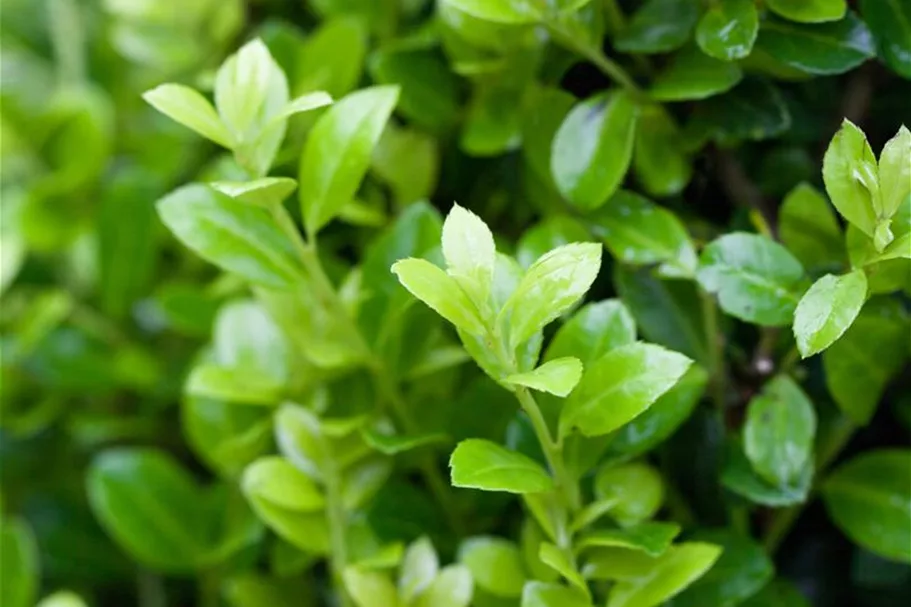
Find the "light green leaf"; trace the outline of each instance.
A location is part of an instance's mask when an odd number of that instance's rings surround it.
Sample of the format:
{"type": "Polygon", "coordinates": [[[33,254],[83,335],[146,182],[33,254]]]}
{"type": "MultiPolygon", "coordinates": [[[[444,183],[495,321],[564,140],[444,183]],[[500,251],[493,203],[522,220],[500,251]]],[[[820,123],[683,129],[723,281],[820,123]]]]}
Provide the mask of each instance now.
{"type": "Polygon", "coordinates": [[[601,246],[594,243],[574,243],[556,248],[539,258],[527,271],[501,310],[500,317],[508,319],[510,349],[513,350],[571,307],[587,292],[600,270],[601,246]]]}
{"type": "Polygon", "coordinates": [[[824,157],[823,176],[828,194],[833,204],[842,216],[869,236],[873,236],[877,224],[873,199],[878,196],[878,171],[876,159],[863,131],[846,119],[830,143],[824,157]]]}
{"type": "Polygon", "coordinates": [[[466,439],[457,445],[450,458],[451,477],[453,486],[491,491],[503,491],[513,493],[539,493],[553,489],[553,481],[546,471],[535,461],[517,452],[509,450],[491,441],[480,439],[466,439]]]}
{"type": "Polygon", "coordinates": [[[610,516],[625,528],[638,525],[654,516],[661,506],[664,496],[663,482],[659,474],[654,468],[642,463],[631,463],[617,466],[606,465],[601,467],[595,476],[594,485],[595,496],[602,501],[614,503],[609,512],[610,516]]]}
{"type": "Polygon", "coordinates": [[[746,456],[737,440],[730,440],[721,477],[721,483],[727,489],[755,503],[774,508],[779,508],[803,503],[807,500],[814,476],[814,463],[811,457],[792,483],[785,485],[773,485],[759,476],[746,456]]]}
{"type": "Polygon", "coordinates": [[[458,328],[474,335],[482,335],[487,331],[475,305],[456,280],[438,267],[423,259],[408,258],[395,262],[392,266],[392,272],[396,274],[399,280],[408,291],[458,328]]]}
{"type": "Polygon", "coordinates": [[[510,24],[528,24],[543,21],[546,14],[542,3],[535,0],[442,0],[447,4],[476,18],[497,23],[510,24]]]}
{"type": "Polygon", "coordinates": [[[690,181],[693,171],[692,164],[686,150],[686,142],[681,132],[663,105],[659,104],[648,104],[641,108],[636,130],[636,135],[633,153],[633,170],[637,179],[648,194],[655,196],[669,196],[680,193],[690,181]]]}
{"type": "Polygon", "coordinates": [[[784,374],[772,380],[764,386],[762,394],[753,398],[748,405],[743,434],[744,451],[756,472],[772,486],[784,486],[794,484],[806,467],[812,455],[816,426],[816,415],[811,402],[796,383],[784,374]]]}
{"type": "Polygon", "coordinates": [[[613,92],[596,96],[577,104],[564,119],[553,140],[551,155],[551,171],[559,190],[567,200],[580,209],[588,210],[600,207],[621,184],[631,161],[639,107],[630,96],[623,92],[613,92]]]}
{"type": "Polygon", "coordinates": [[[867,278],[862,269],[840,276],[828,274],[817,280],[800,300],[795,312],[793,328],[798,348],[803,358],[811,356],[824,350],[838,340],[854,321],[866,300],[867,294],[867,278]]]}
{"type": "Polygon", "coordinates": [[[584,579],[576,569],[574,564],[566,553],[555,545],[547,542],[541,542],[539,549],[539,557],[542,562],[556,571],[565,579],[582,592],[587,595],[589,591],[584,579]]]}
{"type": "Polygon", "coordinates": [[[458,550],[458,561],[468,568],[478,587],[498,597],[507,598],[518,598],[521,594],[527,577],[522,564],[522,556],[517,546],[511,542],[496,537],[478,536],[463,541],[458,550]]]}
{"type": "Polygon", "coordinates": [[[143,98],[157,110],[183,125],[226,148],[231,149],[233,144],[233,138],[209,101],[195,90],[185,86],[176,84],[165,84],[143,93],[143,98]]]}
{"type": "Polygon", "coordinates": [[[682,47],[688,39],[699,17],[699,6],[689,0],[647,0],[635,13],[627,26],[613,42],[618,50],[628,53],[665,53],[682,47]]]}
{"type": "MultiPolygon", "coordinates": [[[[607,581],[634,580],[649,577],[658,563],[662,562],[660,558],[652,557],[644,552],[625,548],[609,547],[600,547],[588,550],[583,569],[583,574],[587,579],[607,581]]],[[[673,551],[677,548],[672,546],[669,551],[673,551]]]]}
{"type": "Polygon", "coordinates": [[[896,135],[885,144],[880,155],[878,171],[880,193],[882,197],[873,199],[875,209],[880,221],[895,216],[901,205],[911,193],[911,132],[906,126],[902,125],[896,135]]]}
{"type": "Polygon", "coordinates": [[[2,517],[0,521],[0,589],[0,602],[6,607],[32,607],[38,590],[39,574],[38,550],[31,530],[22,519],[2,517]]]}
{"type": "Polygon", "coordinates": [[[280,456],[268,456],[256,460],[245,469],[241,481],[241,487],[245,495],[256,510],[259,503],[265,502],[290,511],[307,513],[320,511],[324,508],[325,500],[320,490],[312,480],[292,465],[290,461],[280,456]]]}
{"type": "Polygon", "coordinates": [[[659,557],[669,548],[673,540],[681,532],[681,527],[675,523],[647,521],[624,529],[598,529],[581,536],[575,544],[577,550],[584,550],[595,547],[612,547],[640,551],[652,557],[659,557]]]}
{"type": "Polygon", "coordinates": [[[493,235],[485,223],[474,213],[455,204],[444,221],[442,232],[442,251],[447,264],[447,271],[459,284],[465,292],[480,310],[485,309],[490,292],[496,256],[496,250],[493,235]]]}
{"type": "Polygon", "coordinates": [[[905,78],[911,79],[911,6],[907,2],[875,0],[861,0],[860,7],[864,20],[876,39],[880,58],[897,73],[905,78]]]}
{"type": "Polygon", "coordinates": [[[399,603],[396,588],[392,581],[383,573],[372,571],[367,571],[354,567],[349,567],[344,570],[343,576],[345,587],[357,607],[397,607],[399,603]]]}
{"type": "Polygon", "coordinates": [[[295,258],[292,244],[273,222],[265,211],[241,203],[209,187],[199,184],[192,184],[180,188],[158,201],[157,208],[162,221],[184,244],[206,260],[253,282],[275,288],[286,288],[301,280],[302,272],[295,258]]]}
{"type": "Polygon", "coordinates": [[[692,361],[685,356],[651,344],[635,343],[612,350],[588,366],[581,380],[566,402],[560,416],[560,433],[565,436],[575,427],[585,436],[596,436],[606,434],[622,426],[643,412],[682,377],[692,361]]]}
{"type": "Polygon", "coordinates": [[[360,90],[345,97],[331,106],[318,120],[309,134],[300,163],[299,193],[304,221],[308,234],[312,235],[337,215],[354,197],[369,166],[372,153],[393,110],[398,98],[398,88],[393,86],[377,86],[360,90]]]}
{"type": "Polygon", "coordinates": [[[719,606],[738,605],[757,592],[773,578],[774,567],[769,557],[761,546],[748,537],[727,529],[700,530],[693,534],[690,539],[695,542],[705,542],[719,547],[722,551],[719,559],[708,572],[670,602],[668,607],[703,607],[707,605],[719,606]]]}
{"type": "Polygon", "coordinates": [[[329,464],[330,453],[319,418],[309,409],[293,403],[283,403],[274,415],[275,436],[279,452],[291,461],[295,467],[317,481],[323,481],[323,472],[329,464]]]}
{"type": "Polygon", "coordinates": [[[782,242],[807,268],[822,267],[840,262],[845,258],[844,236],[831,206],[824,196],[807,183],[801,183],[788,193],[783,202],[779,214],[779,234],[782,242]]]}
{"type": "Polygon", "coordinates": [[[562,397],[567,396],[580,380],[583,369],[581,361],[573,357],[565,357],[548,361],[532,371],[508,376],[505,380],[506,382],[546,392],[562,397]]]}
{"type": "Polygon", "coordinates": [[[87,607],[87,605],[80,596],[72,592],[64,591],[59,591],[46,597],[39,602],[36,607],[87,607]]]}
{"type": "MultiPolygon", "coordinates": [[[[277,77],[284,80],[284,74],[274,60],[265,44],[258,37],[244,45],[238,52],[226,59],[219,69],[215,81],[215,101],[219,115],[233,135],[234,141],[241,143],[256,135],[255,130],[262,126],[259,122],[264,116],[264,108],[270,93],[269,89],[273,78],[277,77]]],[[[287,102],[287,83],[285,80],[285,97],[282,106],[287,102]]]]}
{"type": "Polygon", "coordinates": [[[858,66],[876,54],[871,34],[864,23],[852,12],[848,12],[844,19],[835,22],[812,25],[803,25],[772,18],[763,21],[756,44],[756,50],[763,52],[785,65],[809,74],[822,75],[841,74],[858,66]]]}
{"type": "Polygon", "coordinates": [[[652,564],[645,575],[626,580],[621,580],[612,587],[606,607],[656,607],[683,590],[701,577],[715,564],[722,552],[721,548],[712,544],[693,542],[686,542],[672,547],[652,564]]]}
{"type": "Polygon", "coordinates": [[[413,599],[424,592],[431,585],[439,570],[439,561],[438,556],[429,538],[422,537],[410,544],[406,551],[401,565],[398,582],[398,595],[406,605],[411,603],[413,599]]]}
{"type": "Polygon", "coordinates": [[[341,16],[325,19],[307,38],[299,50],[296,73],[293,79],[296,94],[318,91],[325,91],[334,98],[340,98],[355,88],[361,76],[365,56],[368,33],[362,21],[351,16],[341,16]]]}
{"type": "Polygon", "coordinates": [[[634,320],[623,302],[616,298],[588,304],[576,311],[570,319],[559,328],[550,343],[544,357],[545,361],[574,356],[580,359],[584,365],[599,358],[611,350],[634,342],[636,338],[636,329],[634,320]]]}
{"type": "MultiPolygon", "coordinates": [[[[391,475],[393,466],[390,458],[379,455],[374,455],[361,459],[364,455],[359,455],[355,452],[354,456],[347,456],[348,463],[342,460],[342,464],[351,463],[344,471],[342,481],[342,503],[347,510],[354,511],[362,507],[377,495],[391,475]]],[[[359,440],[359,435],[355,440],[359,440]]]]}
{"type": "Polygon", "coordinates": [[[299,113],[303,113],[324,107],[333,104],[332,96],[324,91],[315,91],[304,94],[290,101],[277,115],[273,116],[271,120],[274,121],[285,119],[299,113]]]}
{"type": "Polygon", "coordinates": [[[474,582],[470,569],[464,565],[450,565],[441,569],[437,576],[417,599],[414,603],[414,607],[469,607],[474,591],[474,582]]]}
{"type": "Polygon", "coordinates": [[[521,607],[591,607],[592,603],[584,594],[572,588],[560,585],[536,581],[526,583],[522,593],[521,607]]]}
{"type": "Polygon", "coordinates": [[[758,11],[753,0],[721,0],[708,9],[699,21],[696,32],[696,41],[704,53],[721,60],[730,61],[746,58],[750,53],[757,36],[759,25],[758,11]]]}
{"type": "Polygon", "coordinates": [[[131,449],[121,448],[104,451],[91,463],[86,480],[89,502],[96,517],[115,540],[137,560],[158,570],[172,572],[191,572],[198,566],[209,548],[209,514],[204,505],[201,491],[187,472],[169,456],[151,449],[131,449]]]}
{"type": "Polygon", "coordinates": [[[854,542],[883,557],[911,564],[911,545],[906,539],[911,536],[911,497],[908,492],[908,480],[911,476],[911,451],[896,449],[885,449],[863,453],[837,468],[823,483],[822,492],[826,506],[833,520],[854,542]]]}
{"type": "Polygon", "coordinates": [[[267,209],[271,209],[280,204],[297,188],[297,182],[293,179],[282,177],[268,177],[260,179],[240,182],[225,181],[213,182],[209,184],[214,189],[236,200],[267,209]]]}
{"type": "Polygon", "coordinates": [[[825,371],[826,385],[839,408],[860,425],[869,422],[889,381],[907,358],[909,350],[908,344],[909,326],[907,315],[895,301],[871,300],[865,306],[853,324],[838,341],[823,353],[823,367],[825,371]]]}
{"type": "Polygon", "coordinates": [[[277,405],[283,394],[283,384],[255,370],[240,368],[235,368],[209,364],[202,364],[193,368],[184,388],[185,393],[191,396],[203,398],[210,398],[227,402],[269,406],[277,405]]]}
{"type": "Polygon", "coordinates": [[[673,213],[632,192],[620,190],[600,209],[592,219],[594,233],[603,239],[615,258],[628,264],[639,265],[662,263],[661,272],[664,276],[692,277],[695,273],[698,262],[695,249],[683,224],[673,213]]]}
{"type": "Polygon", "coordinates": [[[441,433],[426,433],[406,435],[398,435],[380,432],[375,429],[362,428],[362,435],[366,443],[376,450],[386,455],[392,455],[412,450],[425,445],[447,441],[446,435],[441,433]]]}
{"type": "Polygon", "coordinates": [[[649,92],[652,98],[659,101],[683,101],[704,99],[730,90],[743,78],[742,70],[734,63],[709,57],[697,48],[690,48],[682,51],[675,57],[670,65],[657,76],[649,92]]]}
{"type": "Polygon", "coordinates": [[[843,18],[847,10],[847,0],[766,0],[766,5],[775,13],[792,21],[808,23],[815,23],[831,21],[836,21],[843,18]]]}
{"type": "Polygon", "coordinates": [[[789,324],[799,299],[798,294],[803,277],[803,269],[799,261],[784,247],[764,236],[739,232],[734,232],[723,236],[710,243],[702,252],[697,279],[704,289],[718,295],[720,306],[728,313],[748,322],[766,326],[779,326],[789,324]]]}

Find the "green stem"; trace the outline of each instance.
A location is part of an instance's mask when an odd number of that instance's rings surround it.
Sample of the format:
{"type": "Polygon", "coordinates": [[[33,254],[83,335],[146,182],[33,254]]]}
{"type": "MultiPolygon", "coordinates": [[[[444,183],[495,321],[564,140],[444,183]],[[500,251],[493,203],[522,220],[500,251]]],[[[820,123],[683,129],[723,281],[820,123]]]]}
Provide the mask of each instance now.
{"type": "Polygon", "coordinates": [[[350,607],[351,601],[345,587],[343,574],[348,563],[346,532],[347,523],[342,500],[339,471],[335,467],[334,461],[327,471],[325,482],[326,486],[326,515],[330,538],[330,560],[332,571],[332,576],[336,594],[341,600],[342,607],[350,607]]]}
{"type": "Polygon", "coordinates": [[[816,466],[814,477],[814,485],[804,504],[776,511],[767,528],[763,540],[763,545],[769,553],[774,553],[785,538],[801,513],[804,507],[818,490],[817,480],[827,469],[847,444],[856,430],[856,425],[846,417],[841,416],[835,423],[826,439],[817,449],[816,466]]]}
{"type": "Polygon", "coordinates": [[[644,93],[629,74],[617,63],[605,55],[600,49],[588,45],[578,36],[554,23],[544,24],[555,39],[569,49],[584,57],[592,63],[604,74],[613,81],[626,89],[638,98],[644,97],[644,93]]]}
{"type": "Polygon", "coordinates": [[[718,319],[717,305],[711,294],[700,289],[700,294],[706,343],[709,357],[710,388],[713,402],[719,411],[723,411],[725,406],[725,373],[721,338],[718,319]]]}

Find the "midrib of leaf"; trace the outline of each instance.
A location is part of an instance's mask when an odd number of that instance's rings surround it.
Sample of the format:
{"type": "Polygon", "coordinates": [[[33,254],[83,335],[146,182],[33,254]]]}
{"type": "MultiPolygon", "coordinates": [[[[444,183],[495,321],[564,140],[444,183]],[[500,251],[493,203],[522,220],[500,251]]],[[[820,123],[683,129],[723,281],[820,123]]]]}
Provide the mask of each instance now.
{"type": "Polygon", "coordinates": [[[778,31],[783,33],[795,35],[815,41],[823,45],[835,48],[835,49],[851,51],[860,54],[865,57],[868,56],[863,50],[849,44],[846,44],[841,41],[830,36],[809,32],[781,23],[771,22],[764,25],[767,30],[778,31]]]}
{"type": "Polygon", "coordinates": [[[774,282],[755,272],[730,265],[726,267],[733,271],[732,274],[741,279],[756,286],[761,287],[777,297],[785,297],[795,303],[799,303],[799,298],[787,288],[778,283],[774,282]],[[778,293],[779,289],[785,292],[782,294],[778,293]]]}
{"type": "Polygon", "coordinates": [[[831,482],[828,487],[830,494],[841,494],[840,497],[851,498],[861,498],[861,501],[877,504],[885,509],[901,512],[903,514],[911,515],[911,501],[900,495],[905,501],[899,505],[894,498],[894,494],[879,490],[869,485],[848,481],[837,480],[836,482],[831,482]]]}
{"type": "Polygon", "coordinates": [[[910,41],[911,39],[911,21],[905,13],[901,11],[901,7],[897,4],[898,0],[886,0],[890,7],[894,12],[896,19],[905,31],[910,41]]]}
{"type": "Polygon", "coordinates": [[[257,240],[251,239],[241,230],[236,231],[230,224],[224,223],[213,217],[201,216],[200,224],[207,225],[213,228],[217,228],[229,236],[234,243],[239,243],[256,251],[261,255],[270,261],[274,268],[287,279],[293,280],[296,275],[292,265],[279,253],[274,251],[268,247],[262,247],[257,240]]]}

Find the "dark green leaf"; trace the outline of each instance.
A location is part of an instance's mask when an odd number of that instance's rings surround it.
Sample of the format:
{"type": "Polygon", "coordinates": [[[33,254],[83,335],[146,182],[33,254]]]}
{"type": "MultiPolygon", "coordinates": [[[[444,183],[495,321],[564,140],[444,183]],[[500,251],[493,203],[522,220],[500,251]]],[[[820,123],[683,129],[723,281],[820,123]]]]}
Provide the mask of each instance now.
{"type": "Polygon", "coordinates": [[[293,84],[293,89],[296,95],[311,91],[324,90],[335,98],[339,98],[350,92],[357,84],[360,77],[366,52],[367,32],[359,20],[348,17],[328,19],[312,32],[300,49],[293,84]]]}
{"type": "Polygon", "coordinates": [[[757,36],[759,25],[758,13],[755,3],[751,0],[722,0],[713,6],[701,17],[696,32],[696,39],[699,46],[706,54],[721,60],[731,61],[747,57],[750,53],[757,36]]]}
{"type": "Polygon", "coordinates": [[[896,72],[906,78],[911,78],[911,6],[898,0],[861,0],[860,7],[864,20],[872,32],[880,52],[880,57],[896,72]]]}
{"type": "Polygon", "coordinates": [[[742,607],[764,607],[772,605],[776,607],[811,607],[810,603],[794,585],[783,578],[776,578],[764,587],[760,592],[741,604],[742,607]]]}
{"type": "Polygon", "coordinates": [[[802,183],[786,195],[779,212],[779,232],[782,243],[808,268],[818,268],[841,262],[845,256],[845,247],[842,232],[831,206],[825,197],[808,184],[802,183]]]}
{"type": "Polygon", "coordinates": [[[301,280],[302,271],[295,259],[292,244],[273,222],[265,211],[241,203],[207,186],[195,184],[180,188],[157,202],[160,218],[184,244],[206,260],[256,283],[275,288],[286,288],[301,280]]]}
{"type": "Polygon", "coordinates": [[[635,13],[627,26],[615,40],[615,45],[618,50],[629,53],[665,53],[681,47],[688,39],[699,18],[699,9],[696,4],[687,0],[648,0],[635,13]]]}
{"type": "Polygon", "coordinates": [[[434,131],[442,131],[450,127],[457,120],[459,111],[458,80],[447,68],[438,53],[422,49],[392,49],[377,51],[371,58],[369,66],[375,81],[380,84],[399,85],[401,89],[398,106],[402,115],[412,120],[415,125],[434,131]]]}
{"type": "Polygon", "coordinates": [[[812,460],[808,461],[794,482],[786,485],[771,485],[758,475],[745,455],[738,441],[731,441],[728,447],[726,460],[721,475],[721,482],[729,490],[755,503],[775,508],[800,504],[805,502],[809,493],[813,479],[814,467],[812,460]]]}
{"type": "Polygon", "coordinates": [[[39,570],[38,553],[32,531],[23,520],[4,518],[0,521],[0,576],[2,580],[0,587],[0,597],[4,606],[15,607],[30,607],[34,605],[39,583],[39,570]]]}
{"type": "Polygon", "coordinates": [[[847,0],[766,0],[766,3],[771,10],[781,16],[792,21],[814,23],[839,20],[845,15],[847,8],[847,0]]]}
{"type": "Polygon", "coordinates": [[[742,78],[742,72],[736,64],[708,56],[695,47],[691,47],[680,52],[674,59],[671,64],[656,77],[649,93],[652,98],[661,101],[680,101],[704,99],[731,90],[742,78]]]}
{"type": "Polygon", "coordinates": [[[789,110],[777,88],[767,81],[753,78],[748,78],[728,93],[711,98],[697,107],[686,130],[694,136],[711,138],[721,143],[727,143],[745,140],[764,140],[783,133],[791,126],[792,119],[789,110]]]}
{"type": "Polygon", "coordinates": [[[668,196],[680,193],[690,181],[693,171],[691,162],[687,153],[682,133],[664,107],[659,104],[649,104],[641,108],[639,121],[637,125],[633,157],[633,170],[638,180],[647,193],[656,196],[668,196]]]}
{"type": "Polygon", "coordinates": [[[756,47],[788,66],[813,74],[825,75],[844,73],[876,55],[871,34],[863,22],[854,13],[850,12],[841,21],[816,25],[802,25],[774,19],[766,20],[761,27],[756,47]]]}
{"type": "Polygon", "coordinates": [[[847,462],[834,471],[825,482],[822,489],[827,508],[835,523],[854,541],[869,550],[884,557],[911,564],[911,545],[906,541],[911,534],[911,500],[908,493],[908,480],[911,476],[911,451],[893,449],[867,452],[847,462]]]}

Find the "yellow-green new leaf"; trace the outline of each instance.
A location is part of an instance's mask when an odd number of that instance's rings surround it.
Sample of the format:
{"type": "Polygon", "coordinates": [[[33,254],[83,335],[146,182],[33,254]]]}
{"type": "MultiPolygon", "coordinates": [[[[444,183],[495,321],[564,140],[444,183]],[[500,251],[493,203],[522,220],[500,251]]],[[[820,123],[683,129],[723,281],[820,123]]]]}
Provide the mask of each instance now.
{"type": "Polygon", "coordinates": [[[520,494],[545,492],[553,489],[553,481],[546,471],[536,462],[523,454],[509,450],[491,441],[480,439],[468,439],[459,443],[450,458],[451,478],[453,486],[491,491],[501,491],[520,494]]]}
{"type": "Polygon", "coordinates": [[[398,582],[398,594],[406,604],[410,604],[414,598],[422,593],[431,585],[439,570],[439,561],[438,556],[429,538],[422,537],[410,544],[406,551],[402,562],[398,582]]]}
{"type": "Polygon", "coordinates": [[[541,542],[539,549],[539,557],[541,561],[552,568],[573,585],[587,595],[588,593],[588,588],[580,573],[576,569],[570,558],[565,552],[555,545],[547,542],[541,542]]]}
{"type": "Polygon", "coordinates": [[[560,416],[560,433],[565,436],[575,427],[585,436],[596,436],[606,434],[622,426],[644,411],[681,378],[693,361],[683,355],[653,344],[635,343],[612,350],[586,368],[581,380],[566,402],[560,416]]]}
{"type": "Polygon", "coordinates": [[[299,512],[319,512],[324,506],[325,500],[320,490],[312,480],[292,465],[290,461],[280,456],[269,456],[258,459],[245,469],[241,481],[241,488],[251,502],[266,501],[283,508],[299,512]]]}
{"type": "Polygon", "coordinates": [[[400,282],[409,292],[458,328],[474,335],[481,335],[485,333],[485,328],[476,306],[454,278],[438,267],[428,261],[422,259],[408,258],[396,262],[392,267],[392,272],[396,274],[400,282]]]}
{"type": "Polygon", "coordinates": [[[344,572],[343,576],[345,588],[357,607],[399,607],[399,602],[396,588],[393,583],[384,573],[364,570],[354,567],[348,567],[344,572]]]}
{"type": "Polygon", "coordinates": [[[833,204],[842,216],[849,222],[855,225],[871,238],[874,234],[877,223],[874,201],[879,195],[878,172],[876,159],[863,131],[846,119],[830,143],[824,157],[823,174],[826,189],[833,204]]]}
{"type": "Polygon", "coordinates": [[[586,595],[575,589],[566,586],[536,581],[531,581],[525,585],[522,595],[521,607],[591,607],[592,603],[586,595]]]}
{"type": "Polygon", "coordinates": [[[572,357],[566,357],[549,361],[529,372],[511,375],[506,378],[506,382],[527,387],[532,389],[547,392],[562,397],[567,396],[579,382],[583,369],[583,365],[579,359],[572,357]]]}
{"type": "Polygon", "coordinates": [[[504,598],[518,598],[521,594],[527,577],[523,563],[522,554],[515,544],[507,540],[490,536],[476,536],[465,540],[460,546],[458,552],[458,561],[469,569],[477,587],[494,596],[504,598]]]}
{"type": "Polygon", "coordinates": [[[693,542],[688,542],[672,547],[650,566],[646,574],[627,580],[622,580],[613,586],[606,607],[654,607],[663,603],[683,590],[706,573],[718,559],[722,551],[720,547],[712,544],[693,542]]]}
{"type": "Polygon", "coordinates": [[[297,182],[293,179],[282,177],[265,177],[265,178],[249,181],[224,181],[212,182],[208,185],[220,192],[245,203],[270,209],[283,202],[297,187],[297,182]]]}
{"type": "Polygon", "coordinates": [[[803,296],[797,306],[794,317],[793,330],[798,348],[803,358],[813,355],[827,348],[838,339],[852,324],[862,308],[867,296],[867,280],[864,270],[860,269],[841,276],[828,274],[817,280],[803,296]]]}
{"type": "Polygon", "coordinates": [[[417,598],[413,603],[414,607],[468,607],[474,594],[474,582],[470,570],[464,565],[450,565],[443,568],[427,588],[417,598]]]}
{"type": "Polygon", "coordinates": [[[902,125],[896,135],[886,143],[880,155],[878,171],[881,207],[877,209],[880,220],[891,218],[897,213],[901,204],[911,192],[911,132],[906,126],[902,125]]]}
{"type": "Polygon", "coordinates": [[[224,147],[231,149],[233,140],[232,136],[210,102],[197,91],[186,86],[175,84],[163,84],[144,93],[143,98],[157,110],[177,122],[191,129],[224,147]]]}
{"type": "Polygon", "coordinates": [[[481,310],[485,306],[490,292],[496,257],[496,250],[493,236],[487,225],[476,214],[456,204],[447,216],[442,229],[442,251],[447,264],[448,273],[461,285],[464,290],[481,310]]]}

